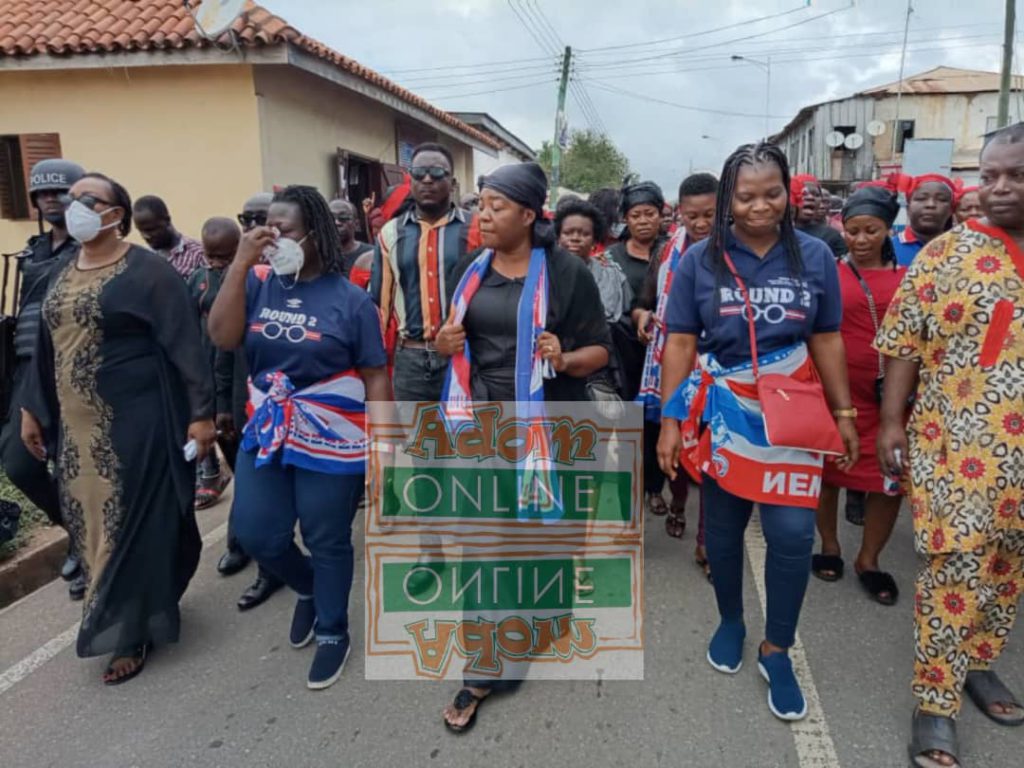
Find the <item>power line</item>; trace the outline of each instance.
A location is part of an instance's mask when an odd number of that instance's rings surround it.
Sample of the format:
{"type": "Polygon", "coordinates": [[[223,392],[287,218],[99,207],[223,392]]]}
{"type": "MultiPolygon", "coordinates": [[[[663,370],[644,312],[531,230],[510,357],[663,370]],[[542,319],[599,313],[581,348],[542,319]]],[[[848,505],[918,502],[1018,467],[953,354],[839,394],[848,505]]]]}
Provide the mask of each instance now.
{"type": "MultiPolygon", "coordinates": [[[[687,105],[669,101],[625,90],[612,85],[593,80],[587,80],[588,84],[598,89],[611,93],[628,96],[640,100],[675,107],[683,110],[728,116],[742,117],[763,119],[766,114],[748,113],[687,105]]],[[[775,115],[767,115],[768,118],[785,119],[789,116],[775,115]]]]}
{"type": "Polygon", "coordinates": [[[507,4],[536,43],[540,49],[550,54],[551,52],[546,43],[539,37],[530,23],[525,18],[512,0],[506,0],[507,4]]]}
{"type": "Polygon", "coordinates": [[[498,89],[487,89],[487,90],[456,94],[441,94],[430,97],[436,100],[443,100],[461,98],[465,97],[519,90],[541,85],[549,85],[553,83],[558,83],[556,78],[551,80],[544,80],[498,89]]]}
{"type": "Polygon", "coordinates": [[[595,64],[594,67],[606,67],[684,56],[700,51],[730,45],[783,31],[816,21],[850,9],[853,5],[852,1],[849,5],[836,9],[818,14],[784,26],[758,33],[754,33],[729,40],[688,49],[681,49],[673,53],[669,52],[664,52],[652,55],[627,59],[617,62],[595,64]]]}
{"type": "Polygon", "coordinates": [[[420,84],[415,86],[416,90],[431,90],[447,88],[455,86],[473,85],[485,83],[494,83],[509,82],[526,79],[535,79],[549,73],[554,74],[555,70],[549,69],[544,72],[513,75],[502,78],[486,77],[479,79],[475,79],[465,80],[461,79],[433,84],[420,84]]]}
{"type": "Polygon", "coordinates": [[[565,45],[562,41],[557,33],[547,20],[542,11],[537,7],[531,7],[530,0],[519,0],[521,9],[523,10],[535,25],[541,35],[557,50],[564,49],[565,45]]]}
{"type": "Polygon", "coordinates": [[[413,72],[424,72],[457,69],[473,69],[483,66],[494,66],[512,64],[519,64],[544,61],[553,61],[550,56],[519,59],[496,61],[491,60],[484,62],[462,64],[453,64],[430,67],[409,68],[401,69],[380,69],[381,74],[399,74],[413,72]]]}
{"type": "Polygon", "coordinates": [[[600,55],[604,52],[636,47],[649,47],[669,42],[674,42],[712,34],[742,26],[746,26],[789,15],[804,10],[807,5],[802,5],[787,11],[776,13],[715,28],[672,37],[626,44],[579,49],[581,57],[586,57],[590,55],[600,55]]]}

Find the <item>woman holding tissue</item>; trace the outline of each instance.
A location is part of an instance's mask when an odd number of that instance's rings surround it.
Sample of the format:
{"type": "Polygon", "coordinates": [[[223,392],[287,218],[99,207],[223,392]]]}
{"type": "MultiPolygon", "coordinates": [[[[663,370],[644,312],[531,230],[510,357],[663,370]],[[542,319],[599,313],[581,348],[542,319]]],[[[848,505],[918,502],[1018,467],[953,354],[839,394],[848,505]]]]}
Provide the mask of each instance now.
{"type": "Polygon", "coordinates": [[[246,424],[236,462],[235,533],[245,550],[298,594],[288,639],[298,649],[317,639],[317,650],[306,681],[310,689],[324,689],[339,679],[350,649],[347,609],[354,568],[351,528],[363,490],[366,458],[365,405],[367,400],[388,401],[391,397],[378,313],[368,294],[342,277],[342,257],[332,214],[325,199],[311,186],[289,186],[276,194],[265,225],[246,232],[207,320],[210,337],[221,348],[243,347],[250,372],[250,421],[246,424]],[[297,519],[309,557],[300,552],[292,536],[297,519]]]}
{"type": "Polygon", "coordinates": [[[82,244],[81,251],[55,268],[43,307],[30,393],[22,411],[22,437],[31,454],[55,459],[62,513],[81,559],[88,583],[76,648],[80,657],[113,653],[102,679],[108,685],[120,684],[140,674],[152,644],[177,641],[179,633],[178,603],[198,563],[202,544],[194,515],[194,464],[182,455],[185,443],[202,459],[215,439],[213,394],[201,345],[198,321],[184,282],[163,257],[124,241],[131,228],[131,199],[121,184],[99,174],[87,174],[68,191],[66,217],[69,233],[82,244]]]}

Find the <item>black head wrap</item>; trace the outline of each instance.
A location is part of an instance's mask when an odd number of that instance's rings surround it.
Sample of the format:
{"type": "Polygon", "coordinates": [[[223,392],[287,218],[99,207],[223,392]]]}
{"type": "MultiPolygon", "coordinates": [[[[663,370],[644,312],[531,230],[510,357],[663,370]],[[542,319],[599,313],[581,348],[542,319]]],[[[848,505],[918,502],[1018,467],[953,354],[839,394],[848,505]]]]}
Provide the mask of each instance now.
{"type": "MultiPolygon", "coordinates": [[[[856,216],[863,215],[871,216],[880,219],[890,229],[895,221],[900,207],[896,196],[888,189],[876,186],[867,186],[859,189],[852,193],[843,206],[842,211],[842,218],[844,222],[856,216]]],[[[882,259],[883,263],[891,262],[895,269],[896,259],[895,250],[890,237],[886,237],[882,245],[882,259]]]]}
{"type": "Polygon", "coordinates": [[[511,200],[535,212],[537,216],[533,226],[533,244],[542,247],[553,245],[555,241],[553,224],[544,217],[544,204],[547,198],[548,184],[546,175],[540,165],[534,162],[503,165],[480,179],[480,189],[491,189],[502,194],[511,200]]]}
{"type": "Polygon", "coordinates": [[[899,204],[896,197],[887,189],[875,186],[860,188],[852,193],[845,203],[842,209],[842,217],[844,221],[857,215],[867,215],[881,219],[887,226],[891,228],[899,212],[899,204]]]}
{"type": "Polygon", "coordinates": [[[620,212],[624,215],[628,213],[630,209],[638,205],[649,204],[657,208],[661,212],[665,203],[663,192],[658,185],[649,181],[637,182],[639,183],[626,185],[621,189],[620,204],[620,212]]]}

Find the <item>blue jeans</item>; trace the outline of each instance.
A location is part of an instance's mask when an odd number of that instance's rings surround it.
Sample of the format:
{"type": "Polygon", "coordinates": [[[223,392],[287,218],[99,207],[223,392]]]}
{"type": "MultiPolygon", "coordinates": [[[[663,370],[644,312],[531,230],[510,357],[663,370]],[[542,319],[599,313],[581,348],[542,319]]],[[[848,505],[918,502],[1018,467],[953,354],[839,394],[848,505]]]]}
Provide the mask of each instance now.
{"type": "MultiPolygon", "coordinates": [[[[767,599],[765,640],[776,646],[787,649],[793,645],[800,612],[809,579],[815,532],[815,509],[761,504],[760,509],[762,528],[767,545],[765,576],[767,599]]],[[[752,512],[753,502],[733,495],[725,491],[705,473],[701,490],[705,511],[705,542],[719,612],[723,622],[743,622],[743,596],[744,533],[752,512]]]]}
{"type": "Polygon", "coordinates": [[[353,579],[354,562],[351,529],[364,484],[364,475],[334,475],[282,465],[277,461],[257,469],[254,464],[255,454],[240,449],[236,461],[234,533],[245,550],[264,568],[301,596],[313,596],[317,618],[316,636],[320,639],[337,638],[348,631],[348,601],[353,579]],[[299,523],[303,541],[311,556],[304,555],[293,540],[296,519],[299,523]]]}

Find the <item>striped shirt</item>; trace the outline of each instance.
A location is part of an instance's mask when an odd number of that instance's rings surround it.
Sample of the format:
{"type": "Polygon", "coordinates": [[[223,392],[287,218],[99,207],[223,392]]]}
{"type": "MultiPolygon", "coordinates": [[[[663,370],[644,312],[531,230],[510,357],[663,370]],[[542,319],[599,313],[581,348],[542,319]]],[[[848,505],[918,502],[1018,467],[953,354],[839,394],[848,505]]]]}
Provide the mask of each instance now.
{"type": "Polygon", "coordinates": [[[204,250],[202,244],[198,241],[185,235],[180,235],[179,242],[171,249],[158,251],[186,281],[196,269],[207,264],[204,250]]]}
{"type": "Polygon", "coordinates": [[[477,217],[462,209],[453,207],[447,216],[434,223],[422,222],[414,209],[401,214],[384,225],[377,239],[370,282],[370,294],[381,310],[382,326],[386,327],[392,312],[397,317],[399,334],[403,339],[432,341],[448,315],[446,297],[451,289],[450,284],[455,266],[464,255],[479,248],[481,244],[477,217]]]}

